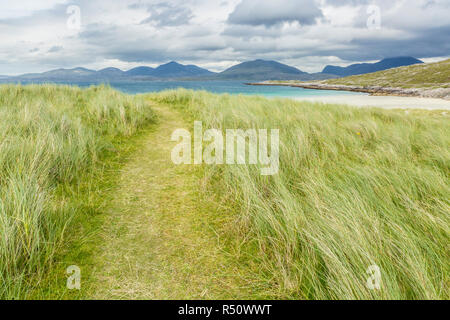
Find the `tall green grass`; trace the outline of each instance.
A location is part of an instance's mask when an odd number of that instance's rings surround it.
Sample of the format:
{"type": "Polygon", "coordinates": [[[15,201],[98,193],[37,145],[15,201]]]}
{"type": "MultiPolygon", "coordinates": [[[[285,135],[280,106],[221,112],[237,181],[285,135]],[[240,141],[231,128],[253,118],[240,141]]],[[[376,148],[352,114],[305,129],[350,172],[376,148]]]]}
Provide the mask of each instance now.
{"type": "Polygon", "coordinates": [[[64,236],[65,232],[74,216],[82,213],[79,208],[70,205],[71,200],[76,196],[79,186],[86,183],[83,179],[88,179],[94,170],[101,170],[101,159],[107,151],[111,152],[114,139],[133,135],[141,127],[155,119],[154,113],[143,96],[128,96],[106,87],[94,87],[82,90],[78,88],[46,85],[35,86],[4,85],[0,87],[0,298],[12,299],[26,298],[32,288],[46,271],[64,236]]]}
{"type": "Polygon", "coordinates": [[[152,100],[187,111],[193,119],[204,121],[203,129],[212,128],[255,128],[280,129],[280,173],[271,177],[261,176],[258,166],[211,166],[212,175],[221,185],[222,193],[233,199],[240,212],[238,221],[247,233],[240,236],[255,239],[264,262],[264,270],[273,277],[273,283],[282,298],[317,299],[447,299],[449,278],[450,156],[450,120],[440,112],[380,110],[295,102],[290,100],[274,100],[179,90],[152,95],[152,100]],[[378,265],[381,270],[381,290],[371,290],[365,285],[369,276],[366,272],[370,265],[378,265]]]}

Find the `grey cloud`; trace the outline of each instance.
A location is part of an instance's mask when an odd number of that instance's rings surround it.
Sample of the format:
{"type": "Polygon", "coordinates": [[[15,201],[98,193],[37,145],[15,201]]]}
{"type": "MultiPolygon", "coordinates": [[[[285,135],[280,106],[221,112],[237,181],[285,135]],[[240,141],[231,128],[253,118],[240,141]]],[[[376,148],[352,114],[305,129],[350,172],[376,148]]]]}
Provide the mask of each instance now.
{"type": "Polygon", "coordinates": [[[48,51],[48,53],[53,53],[58,52],[63,50],[63,47],[61,46],[52,46],[48,51]]]}
{"type": "Polygon", "coordinates": [[[254,37],[275,38],[280,37],[281,31],[276,25],[270,28],[266,28],[265,26],[259,26],[237,25],[229,25],[222,33],[222,35],[225,36],[240,38],[248,40],[254,37]]]}
{"type": "Polygon", "coordinates": [[[316,63],[318,72],[328,57],[336,57],[349,62],[356,61],[373,60],[391,56],[409,55],[421,58],[450,55],[450,24],[448,18],[450,11],[450,1],[438,0],[397,1],[391,0],[376,0],[382,11],[382,31],[368,30],[366,24],[367,16],[366,5],[373,4],[372,0],[329,0],[316,2],[309,0],[243,0],[234,9],[219,2],[214,5],[210,0],[170,0],[166,4],[159,0],[124,0],[120,3],[103,0],[76,0],[81,9],[83,25],[81,32],[53,35],[50,30],[65,30],[67,17],[66,5],[58,5],[50,9],[40,10],[27,17],[1,19],[0,30],[6,35],[0,48],[0,68],[7,73],[42,71],[52,68],[95,65],[117,60],[121,63],[158,64],[173,60],[201,64],[219,64],[224,61],[241,61],[259,58],[278,60],[282,62],[309,61],[310,65],[316,63]],[[358,17],[345,26],[332,26],[323,17],[327,12],[318,3],[339,7],[340,14],[346,15],[344,5],[355,6],[360,10],[358,17]],[[209,15],[204,8],[205,4],[216,10],[230,10],[220,15],[209,15]],[[314,24],[317,18],[321,18],[321,24],[314,24]],[[281,22],[300,22],[287,25],[281,22]],[[41,54],[33,54],[38,47],[41,54]],[[182,24],[183,28],[170,28],[182,24]],[[45,54],[49,47],[52,54],[45,54]],[[43,30],[41,36],[36,30],[43,30]]]}
{"type": "Polygon", "coordinates": [[[272,26],[284,22],[298,22],[301,24],[310,25],[315,23],[316,18],[322,17],[322,13],[315,1],[307,0],[298,0],[294,1],[290,0],[279,0],[275,1],[271,0],[242,0],[236,7],[229,17],[228,22],[232,24],[251,25],[257,26],[258,25],[272,26]]]}
{"type": "Polygon", "coordinates": [[[133,31],[115,26],[107,26],[99,24],[92,24],[86,26],[84,31],[80,33],[79,37],[83,42],[96,51],[95,54],[106,58],[117,59],[130,62],[141,62],[158,60],[163,58],[166,52],[164,44],[160,42],[153,41],[151,37],[146,35],[136,34],[132,37],[133,31]]]}
{"type": "MultiPolygon", "coordinates": [[[[347,5],[351,6],[364,5],[374,3],[374,1],[372,0],[326,0],[326,3],[330,5],[337,6],[343,6],[347,5]]],[[[381,0],[379,1],[383,1],[385,0],[381,0]]]]}
{"type": "Polygon", "coordinates": [[[212,52],[220,51],[227,48],[225,42],[213,34],[204,32],[200,33],[194,32],[201,30],[188,31],[182,35],[177,31],[160,35],[156,33],[146,32],[137,33],[134,28],[129,28],[113,26],[106,26],[98,24],[93,24],[85,27],[84,31],[80,33],[80,39],[87,45],[92,48],[94,55],[104,57],[110,59],[116,59],[129,62],[148,63],[157,63],[164,62],[168,60],[188,60],[203,59],[212,52]],[[173,41],[174,36],[178,36],[176,45],[173,41]]]}
{"type": "Polygon", "coordinates": [[[129,7],[134,9],[145,8],[150,15],[140,23],[143,24],[152,23],[159,27],[172,26],[178,26],[188,24],[193,17],[192,11],[188,8],[183,6],[171,3],[165,2],[162,2],[154,4],[148,4],[138,3],[130,5],[129,7]]]}
{"type": "Polygon", "coordinates": [[[396,56],[411,56],[425,58],[431,57],[446,56],[450,55],[450,25],[443,28],[432,28],[418,32],[413,37],[406,39],[379,39],[375,40],[367,39],[354,39],[352,43],[354,50],[345,51],[340,53],[340,57],[349,60],[353,60],[357,59],[368,60],[396,56]],[[363,52],[360,48],[364,48],[363,52]]]}
{"type": "Polygon", "coordinates": [[[36,11],[33,15],[29,16],[22,16],[14,18],[6,18],[0,19],[0,25],[15,27],[32,27],[36,25],[39,25],[52,23],[65,24],[67,20],[67,15],[66,13],[67,5],[61,5],[59,4],[52,8],[52,9],[36,11]]]}

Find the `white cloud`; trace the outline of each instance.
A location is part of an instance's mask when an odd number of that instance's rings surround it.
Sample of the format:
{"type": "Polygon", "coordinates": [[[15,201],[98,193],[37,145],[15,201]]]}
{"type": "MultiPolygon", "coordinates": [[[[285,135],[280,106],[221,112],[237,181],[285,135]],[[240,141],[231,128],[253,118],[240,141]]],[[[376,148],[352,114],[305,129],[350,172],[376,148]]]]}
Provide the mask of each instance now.
{"type": "Polygon", "coordinates": [[[195,64],[218,71],[241,61],[260,58],[278,60],[309,72],[320,71],[326,63],[339,65],[400,55],[411,55],[420,58],[448,56],[450,49],[450,0],[375,0],[381,9],[381,30],[368,30],[366,24],[368,16],[366,10],[373,0],[319,0],[315,2],[301,0],[167,0],[165,7],[162,0],[124,0],[120,1],[98,0],[22,0],[22,1],[0,1],[0,32],[2,36],[0,47],[0,74],[13,74],[45,71],[53,68],[82,66],[98,69],[110,66],[126,69],[139,65],[155,65],[173,60],[195,64]],[[78,33],[67,28],[67,5],[77,4],[81,10],[82,29],[78,33]]]}
{"type": "Polygon", "coordinates": [[[6,19],[22,17],[30,16],[35,12],[39,10],[47,10],[53,8],[55,5],[67,3],[69,0],[28,0],[12,1],[8,1],[2,0],[0,3],[0,19],[6,19]]]}

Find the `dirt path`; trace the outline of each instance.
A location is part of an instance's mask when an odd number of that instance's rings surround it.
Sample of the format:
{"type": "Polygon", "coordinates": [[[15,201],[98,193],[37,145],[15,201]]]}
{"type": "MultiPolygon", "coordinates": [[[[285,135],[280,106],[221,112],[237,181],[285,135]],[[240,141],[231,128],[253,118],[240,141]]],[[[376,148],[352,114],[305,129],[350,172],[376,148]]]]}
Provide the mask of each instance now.
{"type": "Polygon", "coordinates": [[[115,200],[110,203],[102,232],[101,256],[96,257],[97,265],[91,280],[91,288],[88,298],[97,299],[171,299],[252,298],[264,296],[264,290],[255,282],[253,272],[257,267],[247,263],[244,269],[238,250],[226,249],[214,226],[218,221],[229,219],[220,215],[220,204],[211,198],[207,199],[199,191],[203,174],[201,166],[177,166],[172,163],[170,156],[174,143],[170,142],[171,133],[177,128],[190,128],[181,115],[165,107],[155,107],[160,119],[156,129],[145,138],[140,149],[122,170],[119,186],[115,193],[115,200]]]}

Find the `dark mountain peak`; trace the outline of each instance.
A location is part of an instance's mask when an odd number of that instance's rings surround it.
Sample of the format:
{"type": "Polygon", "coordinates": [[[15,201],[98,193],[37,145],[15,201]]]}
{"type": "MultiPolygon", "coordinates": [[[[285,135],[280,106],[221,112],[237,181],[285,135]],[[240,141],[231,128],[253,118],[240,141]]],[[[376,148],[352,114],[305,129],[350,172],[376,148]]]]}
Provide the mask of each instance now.
{"type": "Polygon", "coordinates": [[[183,65],[175,61],[172,61],[166,64],[164,65],[173,66],[183,66],[183,65]]]}
{"type": "Polygon", "coordinates": [[[185,66],[177,62],[173,61],[170,62],[159,66],[154,70],[162,70],[167,69],[171,70],[180,69],[184,68],[185,66]]]}
{"type": "Polygon", "coordinates": [[[278,62],[277,61],[269,60],[258,59],[256,60],[244,62],[236,66],[234,66],[239,68],[242,67],[263,67],[279,69],[285,71],[283,72],[299,74],[300,73],[305,73],[298,69],[278,62]]]}
{"type": "Polygon", "coordinates": [[[388,69],[411,65],[420,63],[424,63],[422,61],[415,58],[405,56],[407,57],[398,57],[386,58],[376,63],[369,63],[353,64],[346,67],[333,66],[327,65],[322,72],[328,74],[332,74],[340,76],[347,76],[363,74],[386,70],[388,69]]]}
{"type": "Polygon", "coordinates": [[[220,77],[228,79],[235,79],[258,80],[294,80],[303,78],[307,74],[294,67],[283,64],[276,61],[259,59],[251,61],[247,61],[234,66],[220,73],[220,77]]]}
{"type": "Polygon", "coordinates": [[[194,65],[184,65],[174,61],[173,61],[166,64],[164,64],[155,69],[155,74],[157,77],[168,78],[187,78],[192,77],[212,75],[213,73],[208,70],[199,67],[194,65]]]}
{"type": "Polygon", "coordinates": [[[400,57],[395,57],[385,58],[378,62],[381,63],[406,63],[417,64],[424,63],[424,62],[420,60],[410,56],[398,56],[400,57]]]}

